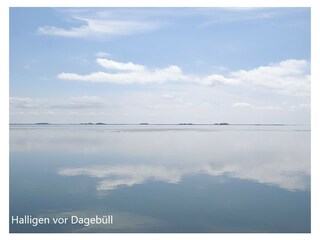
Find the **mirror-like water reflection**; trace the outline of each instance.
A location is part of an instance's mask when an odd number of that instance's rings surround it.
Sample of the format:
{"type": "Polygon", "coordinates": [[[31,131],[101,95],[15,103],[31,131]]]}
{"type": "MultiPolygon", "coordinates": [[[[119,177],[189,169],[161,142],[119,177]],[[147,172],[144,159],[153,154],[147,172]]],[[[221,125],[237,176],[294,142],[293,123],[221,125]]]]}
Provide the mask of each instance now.
{"type": "Polygon", "coordinates": [[[33,126],[10,126],[10,215],[57,216],[70,216],[74,214],[85,216],[91,216],[111,213],[114,217],[114,224],[110,225],[81,226],[77,225],[50,225],[34,227],[23,225],[11,225],[10,232],[200,232],[310,232],[310,130],[304,126],[33,126]]]}

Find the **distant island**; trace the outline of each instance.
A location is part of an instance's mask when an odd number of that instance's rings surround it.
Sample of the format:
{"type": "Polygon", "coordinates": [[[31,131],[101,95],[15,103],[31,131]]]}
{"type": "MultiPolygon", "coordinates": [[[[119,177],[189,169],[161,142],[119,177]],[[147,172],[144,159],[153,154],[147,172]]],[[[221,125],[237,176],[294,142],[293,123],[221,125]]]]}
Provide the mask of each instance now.
{"type": "Polygon", "coordinates": [[[216,123],[213,125],[229,125],[229,123],[221,122],[223,123],[216,123]]]}

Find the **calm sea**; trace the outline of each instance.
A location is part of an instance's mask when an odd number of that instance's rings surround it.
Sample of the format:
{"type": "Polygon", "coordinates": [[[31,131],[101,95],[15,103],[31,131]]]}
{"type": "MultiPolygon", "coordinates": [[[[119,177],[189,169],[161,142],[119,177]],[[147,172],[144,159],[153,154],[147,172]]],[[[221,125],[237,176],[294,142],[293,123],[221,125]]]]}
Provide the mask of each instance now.
{"type": "Polygon", "coordinates": [[[110,125],[92,126],[68,125],[10,125],[10,221],[15,217],[50,218],[50,224],[10,224],[10,232],[210,232],[214,233],[267,232],[310,232],[310,126],[228,126],[130,125],[114,126],[110,125]],[[84,219],[98,217],[111,214],[113,218],[112,224],[91,224],[87,227],[83,224],[70,222],[71,216],[84,219]],[[67,218],[66,224],[53,224],[52,219],[58,217],[67,218]]]}

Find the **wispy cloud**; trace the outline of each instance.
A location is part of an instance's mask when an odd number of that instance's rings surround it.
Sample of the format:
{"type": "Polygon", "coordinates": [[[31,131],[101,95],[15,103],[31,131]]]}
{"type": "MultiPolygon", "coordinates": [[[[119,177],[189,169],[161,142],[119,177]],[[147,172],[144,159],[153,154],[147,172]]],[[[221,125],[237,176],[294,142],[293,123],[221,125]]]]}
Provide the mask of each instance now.
{"type": "Polygon", "coordinates": [[[152,31],[167,26],[174,26],[178,18],[182,23],[191,16],[196,17],[201,17],[201,22],[192,23],[199,27],[210,27],[217,24],[226,23],[228,24],[236,22],[247,21],[257,21],[266,19],[277,18],[287,15],[287,11],[282,10],[278,8],[246,8],[236,7],[234,8],[185,8],[181,9],[175,8],[160,8],[155,10],[154,8],[137,8],[133,10],[129,8],[113,8],[112,10],[107,8],[101,10],[91,9],[66,9],[58,11],[64,15],[69,27],[51,26],[40,26],[37,33],[48,35],[71,38],[83,38],[90,39],[109,38],[132,35],[152,31]]]}
{"type": "Polygon", "coordinates": [[[235,108],[249,109],[253,109],[254,107],[252,104],[240,102],[241,103],[234,103],[232,107],[235,108]]]}
{"type": "Polygon", "coordinates": [[[210,27],[217,24],[222,24],[226,23],[228,24],[233,23],[237,23],[247,21],[260,21],[273,19],[282,17],[288,15],[288,12],[284,11],[284,9],[278,8],[256,7],[229,7],[225,8],[215,8],[214,14],[211,12],[205,9],[200,11],[207,17],[201,25],[201,27],[210,27]]]}
{"type": "Polygon", "coordinates": [[[248,70],[241,70],[229,72],[224,75],[220,74],[198,75],[192,75],[184,73],[182,69],[176,65],[171,65],[165,68],[159,68],[151,69],[146,66],[130,62],[126,63],[118,62],[108,59],[97,58],[96,63],[110,71],[108,72],[95,72],[85,75],[65,72],[58,75],[58,79],[67,80],[99,82],[104,82],[118,84],[132,84],[163,83],[175,81],[185,83],[191,83],[212,86],[219,84],[238,86],[236,85],[249,86],[252,86],[267,89],[280,94],[291,95],[303,95],[308,96],[310,93],[310,65],[308,61],[304,60],[289,59],[280,62],[267,65],[248,70]]]}
{"type": "Polygon", "coordinates": [[[71,38],[89,38],[93,39],[98,38],[108,38],[120,36],[126,36],[138,33],[142,33],[156,29],[160,27],[160,24],[155,22],[136,19],[126,19],[122,16],[105,16],[101,14],[92,14],[84,16],[79,16],[79,12],[77,15],[71,16],[72,19],[77,21],[81,23],[80,26],[69,27],[69,28],[53,26],[42,26],[38,28],[38,34],[57,36],[71,38]]]}
{"type": "Polygon", "coordinates": [[[232,107],[232,108],[239,109],[243,109],[260,110],[264,110],[277,111],[282,109],[282,107],[269,105],[263,106],[258,106],[253,104],[242,102],[237,102],[239,103],[234,103],[232,107]]]}
{"type": "Polygon", "coordinates": [[[300,104],[296,105],[291,105],[289,108],[289,110],[294,112],[297,111],[306,110],[310,110],[310,105],[308,104],[300,104]]]}
{"type": "Polygon", "coordinates": [[[95,55],[96,57],[101,58],[105,57],[109,57],[112,55],[110,53],[99,51],[101,52],[97,52],[95,55]]]}
{"type": "Polygon", "coordinates": [[[81,97],[72,97],[65,99],[41,99],[25,97],[11,97],[10,100],[10,106],[16,108],[37,109],[54,108],[59,109],[64,108],[68,109],[87,108],[93,108],[101,107],[105,106],[105,101],[98,97],[94,96],[83,96],[81,97]]]}

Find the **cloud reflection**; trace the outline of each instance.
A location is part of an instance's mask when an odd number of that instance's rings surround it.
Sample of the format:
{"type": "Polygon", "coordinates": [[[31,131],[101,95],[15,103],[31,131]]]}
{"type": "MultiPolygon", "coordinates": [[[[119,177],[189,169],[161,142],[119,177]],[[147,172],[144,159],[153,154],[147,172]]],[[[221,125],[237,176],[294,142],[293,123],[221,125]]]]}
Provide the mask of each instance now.
{"type": "Polygon", "coordinates": [[[184,168],[178,167],[174,168],[154,165],[142,165],[138,166],[126,165],[120,165],[116,166],[95,166],[84,168],[66,168],[59,170],[58,174],[65,176],[76,176],[81,175],[99,178],[96,189],[99,191],[104,190],[113,190],[125,186],[129,187],[138,184],[142,184],[151,181],[157,181],[175,184],[179,183],[184,176],[200,174],[206,174],[214,176],[221,175],[226,175],[237,178],[255,181],[263,184],[274,185],[290,191],[301,190],[305,190],[309,188],[309,178],[306,173],[296,172],[286,173],[281,170],[270,171],[266,171],[262,168],[247,169],[240,166],[224,165],[226,166],[214,167],[209,165],[205,166],[184,168]]]}
{"type": "Polygon", "coordinates": [[[129,187],[138,184],[143,184],[150,181],[157,181],[176,184],[182,181],[184,177],[191,175],[206,174],[214,176],[221,175],[277,186],[290,191],[301,190],[308,190],[310,186],[310,131],[297,131],[300,127],[231,127],[198,127],[193,127],[176,130],[162,128],[153,130],[151,125],[143,128],[127,129],[111,126],[98,128],[76,128],[72,129],[64,127],[51,129],[10,129],[10,149],[11,153],[51,156],[48,160],[41,157],[41,161],[51,161],[55,153],[59,159],[58,166],[58,174],[65,176],[85,176],[97,178],[97,191],[112,190],[125,186],[129,187]]]}
{"type": "Polygon", "coordinates": [[[140,166],[120,165],[118,166],[100,166],[84,168],[67,168],[59,170],[59,174],[65,176],[71,176],[84,175],[97,178],[101,178],[103,180],[98,182],[97,190],[112,190],[117,188],[121,186],[131,186],[137,184],[141,184],[149,180],[154,180],[166,182],[171,183],[176,183],[180,182],[181,178],[186,172],[184,170],[180,171],[177,169],[169,169],[165,167],[161,166],[152,166],[142,165],[140,166]]]}

